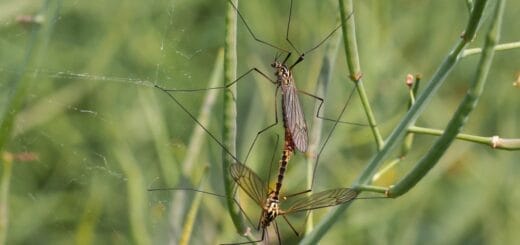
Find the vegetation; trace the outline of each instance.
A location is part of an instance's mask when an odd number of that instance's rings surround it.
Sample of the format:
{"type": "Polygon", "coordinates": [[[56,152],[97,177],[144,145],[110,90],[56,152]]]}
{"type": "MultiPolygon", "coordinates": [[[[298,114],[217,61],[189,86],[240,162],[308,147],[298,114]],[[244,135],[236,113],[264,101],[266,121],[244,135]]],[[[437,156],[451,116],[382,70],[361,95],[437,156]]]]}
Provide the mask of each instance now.
{"type": "MultiPolygon", "coordinates": [[[[225,198],[193,191],[148,191],[158,187],[191,188],[224,195],[231,187],[225,188],[223,158],[229,157],[172,99],[153,85],[169,88],[188,89],[220,86],[254,67],[272,76],[270,64],[280,51],[254,40],[238,17],[236,21],[236,41],[233,32],[234,10],[226,0],[216,1],[56,1],[8,0],[0,3],[0,237],[0,243],[15,244],[128,244],[154,244],[177,243],[208,244],[246,241],[240,234],[253,227],[235,213],[231,219],[225,198]]],[[[299,232],[308,231],[298,238],[281,218],[278,223],[284,243],[303,243],[347,241],[352,244],[507,244],[519,240],[520,218],[516,209],[520,200],[518,173],[520,79],[516,61],[520,54],[517,21],[519,2],[502,0],[432,1],[294,1],[289,37],[300,52],[311,49],[341,23],[342,27],[293,69],[298,89],[325,97],[321,116],[336,118],[348,100],[347,110],[339,119],[364,125],[338,123],[321,155],[317,153],[335,123],[313,117],[316,99],[300,95],[313,140],[308,154],[297,154],[290,162],[283,190],[288,194],[299,192],[311,184],[314,191],[351,186],[363,191],[362,196],[390,196],[394,199],[357,200],[349,205],[315,211],[306,226],[304,215],[288,218],[299,232]],[[317,158],[317,174],[312,178],[317,158]]],[[[233,96],[221,90],[175,93],[176,98],[230,149],[243,162],[257,132],[274,122],[275,87],[257,73],[240,80],[233,96]]],[[[240,12],[257,37],[284,49],[291,49],[285,37],[290,1],[238,1],[240,12]]],[[[265,179],[273,175],[281,147],[274,148],[277,135],[283,136],[281,124],[261,134],[245,162],[265,179]]],[[[238,202],[255,223],[260,210],[240,191],[238,202]]],[[[253,232],[250,239],[261,236],[253,232]]]]}

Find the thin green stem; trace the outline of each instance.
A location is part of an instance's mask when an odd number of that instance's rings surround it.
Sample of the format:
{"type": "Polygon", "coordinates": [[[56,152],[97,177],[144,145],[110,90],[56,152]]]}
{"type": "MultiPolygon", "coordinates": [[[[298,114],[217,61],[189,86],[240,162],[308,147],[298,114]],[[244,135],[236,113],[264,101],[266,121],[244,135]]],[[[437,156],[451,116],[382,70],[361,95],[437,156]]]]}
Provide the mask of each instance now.
{"type": "MultiPolygon", "coordinates": [[[[236,40],[237,26],[237,13],[231,4],[227,4],[226,15],[224,63],[224,85],[228,82],[236,80],[237,60],[237,44],[236,40]]],[[[223,131],[223,143],[229,152],[236,156],[237,107],[235,99],[237,95],[236,83],[225,90],[223,104],[224,108],[223,123],[224,121],[223,131]]],[[[233,201],[233,194],[234,182],[230,175],[229,168],[232,163],[234,163],[234,159],[224,150],[222,151],[223,159],[223,176],[225,188],[228,210],[234,224],[239,234],[244,234],[248,231],[246,223],[238,207],[235,206],[233,201]]],[[[236,7],[238,7],[238,0],[231,0],[236,7]]]]}
{"type": "Polygon", "coordinates": [[[359,191],[364,191],[377,193],[386,194],[388,190],[388,188],[376,186],[368,185],[360,185],[355,188],[359,191]]]}
{"type": "MultiPolygon", "coordinates": [[[[55,23],[53,18],[49,18],[50,20],[44,25],[46,28],[42,29],[38,26],[33,26],[31,33],[31,37],[25,49],[26,51],[24,58],[17,71],[13,73],[12,77],[8,78],[7,84],[11,84],[13,87],[11,91],[12,96],[8,99],[4,113],[0,119],[0,152],[3,150],[6,143],[11,135],[13,126],[16,116],[19,112],[25,99],[25,95],[31,84],[32,79],[24,79],[25,72],[32,62],[35,62],[37,66],[41,60],[42,54],[38,55],[38,51],[46,52],[45,48],[47,45],[55,23]]],[[[56,17],[57,10],[50,7],[50,2],[46,0],[39,14],[56,17]]]]}
{"type": "MultiPolygon", "coordinates": [[[[388,154],[395,148],[406,133],[409,126],[413,123],[423,110],[442,84],[449,73],[457,63],[459,55],[468,43],[472,40],[479,25],[484,7],[486,4],[486,0],[475,0],[473,10],[467,25],[462,39],[458,40],[448,55],[442,62],[425,89],[417,98],[415,103],[402,120],[390,135],[383,147],[370,161],[353,186],[364,185],[371,181],[372,177],[379,166],[388,154]]],[[[302,240],[302,244],[316,244],[326,232],[339,217],[348,209],[349,205],[343,205],[328,213],[321,222],[317,225],[315,229],[302,240]]],[[[341,12],[345,11],[343,8],[343,0],[340,0],[341,12]]],[[[352,6],[352,1],[350,0],[348,6],[352,6]]],[[[344,35],[346,39],[351,35],[344,35]]],[[[344,27],[344,33],[348,33],[344,27]]],[[[349,51],[346,55],[350,55],[349,51]]]]}
{"type": "Polygon", "coordinates": [[[499,39],[500,33],[500,29],[504,6],[504,1],[497,0],[494,17],[484,45],[484,49],[474,78],[471,83],[466,95],[452,118],[443,134],[435,143],[430,150],[419,162],[410,173],[394,186],[390,188],[387,194],[391,197],[397,197],[405,193],[416,185],[429,171],[438,161],[447,149],[455,139],[467,120],[469,115],[476,106],[484,88],[492,62],[495,50],[494,48],[499,39]]]}
{"type": "MultiPolygon", "coordinates": [[[[400,155],[398,159],[401,159],[405,157],[411,149],[413,144],[414,139],[414,135],[413,132],[408,132],[405,136],[405,137],[402,144],[401,151],[400,155]]],[[[417,75],[414,82],[413,83],[409,90],[409,94],[410,96],[408,104],[408,108],[410,108],[415,102],[415,98],[416,98],[421,79],[421,75],[417,75]]],[[[411,121],[411,125],[415,125],[415,121],[411,121]]]]}
{"type": "Polygon", "coordinates": [[[346,5],[344,0],[339,0],[340,10],[340,16],[342,25],[343,43],[345,48],[347,65],[348,65],[351,80],[356,84],[356,88],[364,109],[364,110],[378,149],[382,148],[384,144],[383,139],[377,125],[377,123],[369,102],[363,82],[356,37],[355,20],[353,13],[353,5],[351,0],[347,0],[346,5]]]}
{"type": "MultiPolygon", "coordinates": [[[[46,50],[46,48],[53,30],[58,11],[56,6],[50,6],[50,1],[45,1],[40,11],[39,15],[45,15],[50,17],[44,28],[40,29],[40,26],[33,26],[30,38],[26,48],[26,52],[22,62],[19,66],[19,69],[8,79],[7,83],[12,85],[12,96],[7,99],[7,103],[3,114],[0,119],[0,154],[5,151],[4,149],[12,133],[13,126],[17,115],[21,109],[28,91],[33,80],[28,78],[24,78],[24,73],[33,61],[38,66],[46,50]]],[[[5,159],[0,155],[0,160],[3,166],[2,175],[0,182],[0,244],[5,244],[7,237],[7,231],[9,224],[8,213],[10,181],[12,172],[12,159],[5,159]]]]}
{"type": "MultiPolygon", "coordinates": [[[[370,181],[371,177],[379,165],[389,152],[397,146],[398,141],[402,139],[408,128],[417,118],[445,80],[448,75],[458,61],[458,58],[464,47],[473,39],[463,38],[458,40],[448,55],[441,64],[424,90],[416,99],[415,104],[410,108],[408,112],[391,134],[387,140],[382,150],[373,157],[357,181],[357,184],[365,184],[370,181]]],[[[483,7],[486,3],[486,0],[476,0],[474,7],[474,11],[480,11],[480,13],[472,13],[472,17],[470,19],[465,32],[473,37],[479,22],[482,15],[483,7]]]]}
{"type": "MultiPolygon", "coordinates": [[[[9,221],[9,199],[10,181],[12,173],[12,159],[9,157],[0,155],[0,161],[2,165],[2,173],[0,181],[0,244],[5,244],[7,238],[7,234],[9,221]]],[[[9,155],[6,152],[5,155],[9,155]]]]}
{"type": "MultiPolygon", "coordinates": [[[[126,182],[126,187],[128,198],[128,210],[129,220],[133,238],[135,243],[140,245],[151,244],[151,239],[147,229],[147,217],[150,217],[145,210],[148,210],[146,193],[142,191],[146,189],[146,187],[143,172],[135,158],[132,157],[133,153],[128,146],[123,144],[114,148],[114,152],[123,171],[128,180],[126,182]]],[[[123,141],[122,139],[117,142],[123,141]]]]}
{"type": "MultiPolygon", "coordinates": [[[[488,145],[495,149],[512,150],[520,150],[520,139],[509,139],[501,138],[497,136],[488,137],[465,134],[460,133],[456,135],[456,139],[472,142],[480,144],[488,145]]],[[[444,131],[436,129],[420,127],[416,126],[413,126],[408,129],[412,133],[440,136],[443,135],[444,131]]]]}
{"type": "Polygon", "coordinates": [[[372,178],[372,182],[374,182],[378,180],[386,173],[392,169],[404,158],[401,157],[399,157],[391,161],[385,166],[381,168],[378,172],[374,174],[372,178]]]}
{"type": "MultiPolygon", "coordinates": [[[[496,51],[510,50],[513,49],[520,48],[520,42],[510,42],[512,43],[507,43],[496,45],[494,49],[496,51]]],[[[482,52],[482,48],[473,48],[471,49],[467,49],[461,54],[461,58],[464,58],[473,55],[478,54],[482,52]]]]}

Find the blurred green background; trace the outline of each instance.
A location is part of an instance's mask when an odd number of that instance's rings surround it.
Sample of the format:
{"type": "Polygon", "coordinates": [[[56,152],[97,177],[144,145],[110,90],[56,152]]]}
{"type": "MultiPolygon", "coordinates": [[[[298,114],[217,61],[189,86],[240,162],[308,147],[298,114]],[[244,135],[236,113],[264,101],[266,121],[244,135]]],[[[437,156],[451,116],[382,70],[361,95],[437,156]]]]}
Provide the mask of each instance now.
{"type": "MultiPolygon", "coordinates": [[[[206,88],[220,50],[223,46],[226,1],[177,0],[131,1],[61,1],[5,0],[0,3],[0,113],[8,111],[7,104],[19,84],[28,83],[28,89],[2,155],[14,158],[8,198],[7,244],[81,244],[176,243],[194,192],[147,191],[153,187],[192,187],[223,194],[220,146],[205,136],[196,155],[187,153],[195,123],[164,94],[148,85],[155,83],[168,88],[206,88]],[[185,167],[187,155],[194,157],[191,169],[185,167]],[[209,166],[201,187],[199,183],[205,166],[209,166]]],[[[401,244],[512,244],[519,240],[520,220],[519,153],[495,150],[487,146],[457,141],[431,172],[413,190],[396,200],[359,200],[326,235],[322,244],[401,244]]],[[[363,76],[376,117],[386,137],[406,110],[407,92],[404,82],[405,74],[421,74],[426,82],[460,35],[468,16],[465,1],[403,1],[354,1],[363,76]]],[[[486,89],[463,132],[483,136],[519,137],[519,89],[512,86],[518,67],[520,50],[497,52],[486,89]]],[[[341,124],[334,132],[319,161],[315,190],[349,186],[361,171],[376,148],[368,128],[341,124]]],[[[238,157],[243,160],[256,132],[274,121],[274,87],[259,76],[252,75],[240,82],[238,96],[238,157]]],[[[300,50],[309,49],[337,26],[337,1],[295,1],[290,38],[300,50]]],[[[455,68],[436,97],[418,121],[417,125],[442,129],[462,98],[478,62],[477,54],[463,59],[455,68]]],[[[250,1],[240,1],[241,13],[259,38],[286,48],[285,33],[290,1],[250,1]]],[[[192,237],[193,245],[244,241],[234,230],[223,200],[204,194],[192,237]]],[[[270,64],[277,53],[273,48],[255,42],[240,21],[238,27],[238,75],[254,67],[271,74],[270,64]]],[[[353,86],[349,81],[344,52],[341,46],[326,97],[324,116],[333,118],[337,115],[353,86]]],[[[333,39],[306,56],[306,60],[294,69],[299,89],[313,93],[326,46],[338,39],[333,39]]],[[[283,133],[279,127],[263,134],[246,164],[265,177],[274,149],[275,133],[283,133]]],[[[411,154],[386,177],[381,184],[392,184],[408,172],[436,137],[417,135],[411,154]]],[[[290,164],[285,189],[289,193],[299,192],[306,181],[305,155],[298,154],[290,164]]],[[[519,1],[508,1],[504,18],[501,42],[519,41],[518,23],[519,1]]],[[[217,101],[210,114],[208,128],[220,138],[222,92],[217,91],[217,101]]],[[[179,99],[193,114],[198,114],[205,92],[180,94],[179,99]]],[[[355,96],[342,120],[366,123],[359,99],[355,96]]],[[[284,222],[280,221],[281,235],[287,244],[298,240],[284,222]]],[[[311,129],[313,99],[303,96],[302,100],[311,129]]],[[[244,205],[251,217],[257,217],[260,210],[245,200],[244,205]]],[[[290,219],[300,232],[304,225],[302,217],[290,219]]],[[[482,30],[471,47],[483,45],[482,30]]],[[[316,212],[315,222],[328,210],[316,212]]],[[[332,125],[324,122],[325,131],[332,125]]]]}

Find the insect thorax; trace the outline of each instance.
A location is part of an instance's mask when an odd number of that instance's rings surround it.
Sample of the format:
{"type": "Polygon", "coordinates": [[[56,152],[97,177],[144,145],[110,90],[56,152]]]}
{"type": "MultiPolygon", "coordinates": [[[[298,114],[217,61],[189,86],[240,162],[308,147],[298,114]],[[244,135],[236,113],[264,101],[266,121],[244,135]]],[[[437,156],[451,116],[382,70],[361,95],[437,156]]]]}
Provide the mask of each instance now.
{"type": "Polygon", "coordinates": [[[292,78],[292,75],[289,69],[286,65],[281,63],[277,61],[276,61],[271,65],[275,70],[274,76],[275,75],[277,79],[277,83],[280,85],[286,85],[290,83],[292,78]]]}
{"type": "Polygon", "coordinates": [[[266,227],[270,225],[270,223],[276,219],[280,212],[279,207],[279,202],[278,198],[274,195],[274,192],[271,192],[267,199],[264,209],[264,213],[262,218],[261,225],[262,227],[266,227]]]}

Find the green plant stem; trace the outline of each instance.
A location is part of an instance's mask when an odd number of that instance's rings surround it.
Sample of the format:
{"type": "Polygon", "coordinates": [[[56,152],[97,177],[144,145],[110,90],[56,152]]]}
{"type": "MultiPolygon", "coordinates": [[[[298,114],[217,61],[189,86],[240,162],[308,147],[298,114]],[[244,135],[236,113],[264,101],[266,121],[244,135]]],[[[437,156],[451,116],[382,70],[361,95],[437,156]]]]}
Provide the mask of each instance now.
{"type": "MultiPolygon", "coordinates": [[[[495,149],[512,150],[520,150],[520,139],[511,139],[499,138],[498,136],[488,137],[465,134],[460,133],[456,135],[456,139],[477,143],[481,144],[488,145],[495,149]]],[[[420,127],[416,126],[413,126],[408,129],[411,132],[419,134],[433,135],[438,136],[443,135],[444,131],[436,129],[420,127]]]]}
{"type": "Polygon", "coordinates": [[[110,198],[112,194],[108,188],[109,184],[102,179],[95,175],[90,182],[88,198],[85,200],[80,217],[80,219],[77,224],[75,235],[74,244],[79,245],[86,245],[93,244],[96,239],[98,234],[96,229],[99,224],[103,220],[101,216],[105,207],[106,201],[110,198]]]}
{"type": "MultiPolygon", "coordinates": [[[[237,59],[237,46],[236,42],[237,24],[237,13],[231,4],[227,4],[225,26],[226,24],[224,63],[224,85],[229,81],[236,81],[237,59]]],[[[223,123],[224,121],[223,131],[223,143],[229,152],[236,155],[236,145],[237,113],[236,103],[235,99],[237,95],[236,83],[225,90],[223,104],[224,108],[223,123]]],[[[239,209],[235,205],[233,201],[233,192],[234,182],[230,175],[229,168],[234,161],[234,159],[224,150],[222,151],[223,159],[223,177],[225,188],[228,210],[236,229],[239,234],[245,234],[248,230],[244,219],[239,209]]],[[[238,0],[231,0],[234,5],[238,8],[238,0]]]]}
{"type": "Polygon", "coordinates": [[[372,182],[374,182],[378,180],[380,178],[387,172],[394,168],[403,158],[404,157],[399,157],[391,161],[385,166],[381,168],[378,172],[374,174],[372,178],[372,182]]]}
{"type": "Polygon", "coordinates": [[[356,84],[356,88],[364,109],[364,110],[378,149],[382,148],[384,144],[383,139],[379,131],[376,120],[370,105],[363,82],[356,37],[355,22],[354,14],[350,15],[354,12],[352,1],[348,0],[346,4],[344,0],[339,0],[340,10],[341,25],[343,36],[343,42],[346,54],[346,59],[350,74],[351,80],[356,84]]]}
{"type": "Polygon", "coordinates": [[[442,84],[449,73],[458,61],[458,57],[464,48],[473,38],[465,38],[465,36],[469,36],[473,37],[480,20],[481,14],[486,3],[486,0],[475,1],[474,9],[479,13],[474,12],[471,17],[467,26],[467,29],[463,38],[458,40],[454,47],[443,61],[422,93],[417,97],[414,105],[410,108],[408,112],[391,134],[387,140],[383,149],[374,156],[357,181],[357,184],[365,184],[370,180],[372,175],[386,155],[397,146],[398,141],[400,140],[407,131],[407,128],[414,122],[442,84]]]}
{"type": "MultiPolygon", "coordinates": [[[[183,231],[180,239],[179,242],[180,245],[185,245],[189,244],[194,224],[195,224],[196,217],[201,203],[203,193],[201,192],[196,192],[194,199],[186,217],[186,219],[183,227],[183,231]]],[[[202,176],[199,182],[198,188],[201,189],[201,188],[205,174],[207,173],[208,167],[205,167],[203,171],[202,176]]]]}
{"type": "MultiPolygon", "coordinates": [[[[496,45],[494,49],[496,51],[510,50],[513,49],[520,48],[520,42],[510,42],[512,43],[507,43],[496,45]]],[[[482,48],[473,48],[471,49],[467,49],[461,54],[461,58],[467,57],[472,55],[481,53],[482,52],[482,48]]]]}
{"type": "MultiPolygon", "coordinates": [[[[372,182],[376,181],[400,162],[407,156],[412,147],[415,135],[413,132],[407,132],[404,137],[401,148],[401,151],[398,157],[393,160],[385,166],[381,168],[378,172],[374,174],[372,178],[372,182]]],[[[415,80],[409,88],[409,94],[408,109],[414,104],[420,82],[421,76],[417,75],[415,80]]],[[[411,125],[415,125],[415,121],[411,121],[411,125]]]]}
{"type": "Polygon", "coordinates": [[[480,62],[477,68],[476,74],[463,100],[454,114],[442,136],[437,140],[430,150],[419,162],[408,175],[395,185],[390,188],[387,195],[391,197],[397,197],[405,193],[418,183],[439,160],[447,149],[455,139],[467,120],[469,115],[476,106],[484,88],[486,81],[492,62],[495,50],[494,48],[499,39],[500,33],[500,29],[504,6],[504,1],[497,0],[494,16],[491,26],[486,38],[480,62]]]}
{"type": "MultiPolygon", "coordinates": [[[[457,62],[460,54],[464,48],[473,38],[481,19],[483,10],[486,4],[486,0],[475,0],[473,10],[465,30],[463,37],[459,39],[445,59],[442,62],[423,92],[417,98],[415,103],[391,134],[381,149],[371,160],[354,184],[354,187],[366,184],[371,181],[373,175],[385,157],[396,147],[407,131],[407,129],[411,124],[417,118],[436,92],[457,62]]],[[[325,233],[332,225],[350,205],[349,204],[341,206],[327,214],[311,233],[302,240],[301,244],[314,244],[318,242],[325,233]]],[[[344,8],[343,0],[340,0],[341,12],[347,12],[344,8]]],[[[352,6],[351,0],[349,0],[348,6],[352,6]]],[[[347,52],[348,57],[352,52],[347,52]]],[[[349,33],[345,29],[343,33],[349,33]]],[[[351,35],[344,35],[345,38],[351,35]]]]}
{"type": "MultiPolygon", "coordinates": [[[[414,135],[413,132],[408,132],[405,136],[405,137],[402,144],[401,151],[399,158],[400,159],[404,158],[408,153],[411,149],[413,144],[414,139],[414,135]]],[[[410,88],[409,91],[409,96],[410,96],[408,104],[408,108],[409,108],[415,103],[415,99],[417,95],[421,77],[420,75],[417,75],[413,84],[410,88]]],[[[413,125],[417,122],[413,121],[412,120],[411,125],[413,125]]]]}
{"type": "Polygon", "coordinates": [[[376,186],[368,185],[360,185],[356,187],[356,190],[361,191],[359,192],[363,191],[379,193],[386,194],[388,190],[388,188],[376,186]]]}
{"type": "Polygon", "coordinates": [[[49,0],[45,2],[40,10],[38,14],[51,16],[42,29],[38,26],[34,26],[31,31],[31,37],[25,49],[26,51],[24,58],[18,69],[11,78],[8,79],[7,84],[10,84],[14,87],[10,90],[12,95],[8,100],[4,113],[0,119],[0,153],[3,150],[6,143],[10,137],[12,132],[13,123],[22,106],[27,91],[31,85],[32,79],[24,79],[24,73],[33,61],[38,65],[40,61],[41,53],[39,56],[37,51],[45,52],[48,42],[53,30],[54,24],[54,18],[57,13],[57,9],[51,9],[49,0]],[[38,36],[41,32],[42,36],[38,36]],[[52,10],[56,11],[53,14],[52,10]]]}
{"type": "Polygon", "coordinates": [[[12,159],[7,157],[3,157],[0,151],[0,161],[2,165],[2,173],[0,183],[0,244],[6,244],[7,233],[9,221],[9,198],[10,182],[12,171],[12,159]]]}
{"type": "MultiPolygon", "coordinates": [[[[51,6],[50,1],[45,1],[37,14],[49,16],[49,21],[45,22],[44,29],[39,26],[33,26],[27,47],[25,48],[26,52],[23,60],[18,69],[7,83],[12,85],[12,96],[7,100],[7,104],[5,108],[4,113],[0,119],[0,154],[4,151],[5,146],[11,136],[14,122],[18,113],[21,109],[26,96],[27,92],[30,87],[33,80],[28,78],[24,79],[24,72],[29,65],[33,62],[37,65],[41,62],[41,57],[45,57],[46,48],[53,30],[58,10],[58,6],[51,6]]],[[[5,159],[0,155],[0,162],[3,164],[2,175],[0,182],[0,244],[5,244],[7,237],[7,230],[9,225],[8,212],[8,206],[10,182],[12,171],[12,159],[5,159]]]]}
{"type": "MultiPolygon", "coordinates": [[[[140,245],[151,244],[151,240],[147,228],[147,217],[150,216],[146,213],[147,207],[147,198],[144,191],[146,188],[143,172],[140,168],[135,158],[133,158],[133,152],[129,150],[129,146],[122,144],[114,148],[114,152],[123,171],[128,180],[126,181],[126,185],[128,197],[128,210],[129,220],[133,238],[135,243],[140,245]]],[[[115,137],[119,139],[118,142],[125,141],[120,137],[115,137]]]]}

